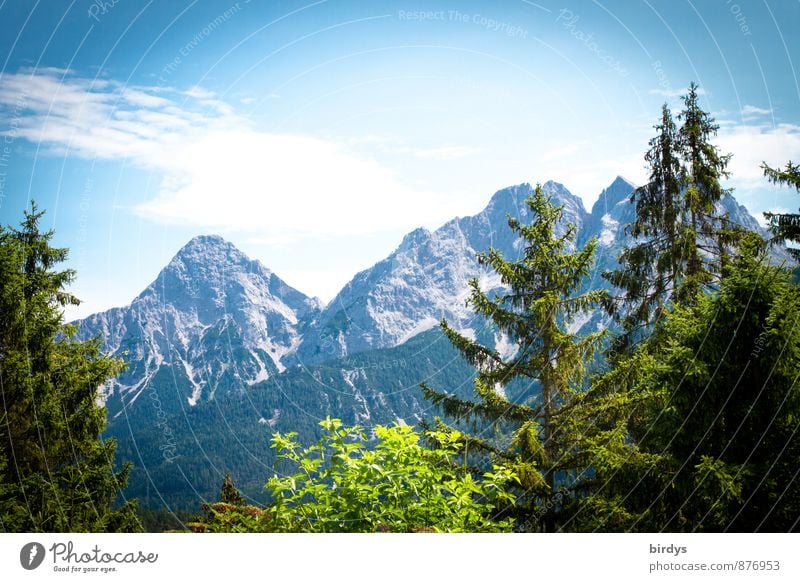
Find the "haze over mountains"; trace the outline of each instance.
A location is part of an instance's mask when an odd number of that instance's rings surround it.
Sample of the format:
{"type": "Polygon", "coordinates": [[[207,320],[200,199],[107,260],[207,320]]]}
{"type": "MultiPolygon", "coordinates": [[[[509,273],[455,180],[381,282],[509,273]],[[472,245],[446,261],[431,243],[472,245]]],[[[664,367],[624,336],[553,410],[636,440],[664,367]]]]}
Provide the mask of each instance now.
{"type": "MultiPolygon", "coordinates": [[[[312,436],[317,419],[328,415],[366,424],[401,420],[414,423],[432,412],[417,387],[421,380],[469,396],[471,370],[463,364],[435,327],[442,318],[461,330],[495,346],[501,354],[512,355],[516,347],[479,321],[466,305],[469,278],[478,278],[486,291],[501,288],[499,277],[477,264],[476,253],[494,246],[508,258],[517,258],[523,251],[506,223],[509,215],[527,223],[531,218],[524,202],[533,189],[525,183],[496,192],[482,213],[452,220],[433,232],[421,228],[410,232],[387,258],[359,273],[325,306],[286,284],[280,277],[218,236],[194,237],[130,305],[95,314],[79,322],[79,336],[84,339],[101,334],[108,352],[129,362],[127,371],[105,388],[110,421],[108,433],[119,440],[118,458],[135,460],[130,492],[152,504],[151,495],[175,503],[192,496],[211,494],[228,470],[255,496],[270,470],[269,435],[276,430],[301,432],[301,436],[312,436]],[[153,414],[161,419],[154,428],[153,414]]],[[[577,246],[598,237],[597,264],[586,285],[591,288],[608,287],[600,273],[613,268],[626,240],[623,227],[635,217],[629,198],[635,186],[619,176],[602,192],[590,211],[560,183],[546,182],[542,188],[564,207],[564,221],[577,225],[577,246]]],[[[723,209],[738,223],[763,233],[755,219],[729,195],[722,202],[723,209]]],[[[608,324],[605,314],[596,312],[577,316],[569,328],[574,334],[608,324]]],[[[532,387],[522,387],[512,398],[524,399],[532,387]]]]}

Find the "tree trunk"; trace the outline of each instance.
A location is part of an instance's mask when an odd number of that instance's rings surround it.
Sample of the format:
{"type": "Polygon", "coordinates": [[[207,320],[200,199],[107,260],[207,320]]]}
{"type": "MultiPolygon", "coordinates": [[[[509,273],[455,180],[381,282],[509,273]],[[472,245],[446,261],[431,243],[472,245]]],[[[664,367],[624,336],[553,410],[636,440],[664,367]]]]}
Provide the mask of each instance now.
{"type": "MultiPolygon", "coordinates": [[[[544,532],[555,532],[555,507],[553,501],[555,493],[555,466],[557,449],[554,437],[555,430],[553,425],[554,391],[552,376],[552,363],[547,365],[547,373],[543,374],[542,381],[543,411],[543,427],[544,441],[543,445],[546,469],[544,478],[549,490],[544,516],[544,532]]],[[[550,348],[546,341],[545,346],[548,355],[550,348]]]]}

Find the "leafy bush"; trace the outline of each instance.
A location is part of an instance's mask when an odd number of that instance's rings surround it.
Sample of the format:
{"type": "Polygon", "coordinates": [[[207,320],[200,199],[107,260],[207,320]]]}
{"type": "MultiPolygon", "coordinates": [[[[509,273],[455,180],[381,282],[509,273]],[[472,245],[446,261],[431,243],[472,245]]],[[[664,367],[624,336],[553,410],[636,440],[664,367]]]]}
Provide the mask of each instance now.
{"type": "Polygon", "coordinates": [[[266,508],[225,503],[205,506],[206,518],[203,524],[193,524],[195,531],[286,532],[417,532],[421,531],[482,532],[511,531],[512,519],[500,515],[514,500],[506,485],[517,478],[510,469],[497,465],[477,478],[457,461],[462,451],[458,433],[431,431],[422,434],[406,425],[380,426],[374,428],[375,447],[366,447],[369,437],[361,427],[343,427],[340,420],[328,418],[320,423],[325,433],[317,443],[307,448],[298,443],[296,433],[274,434],[272,441],[278,455],[278,465],[291,468],[285,475],[274,474],[266,486],[273,500],[266,508]],[[424,447],[424,440],[435,442],[436,448],[424,447]]]}

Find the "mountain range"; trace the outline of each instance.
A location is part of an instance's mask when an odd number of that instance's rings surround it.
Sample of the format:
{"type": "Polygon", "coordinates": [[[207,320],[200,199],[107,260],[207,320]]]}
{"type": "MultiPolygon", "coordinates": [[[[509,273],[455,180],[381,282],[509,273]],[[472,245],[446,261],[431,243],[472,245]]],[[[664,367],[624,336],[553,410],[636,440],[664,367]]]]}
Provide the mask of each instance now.
{"type": "MultiPolygon", "coordinates": [[[[534,191],[529,183],[496,191],[486,208],[475,216],[455,218],[434,231],[419,228],[409,233],[388,257],[354,276],[327,306],[291,287],[261,263],[250,259],[220,236],[200,236],[189,241],[141,294],[127,306],[99,313],[78,322],[80,338],[102,336],[107,354],[124,358],[129,368],[102,389],[110,420],[106,434],[118,440],[118,458],[134,461],[129,492],[148,506],[189,507],[215,494],[225,472],[230,472],[249,497],[258,500],[274,460],[268,437],[275,431],[297,431],[306,442],[316,434],[316,421],[328,415],[367,425],[396,421],[415,422],[433,414],[418,388],[420,381],[469,397],[472,373],[437,329],[440,319],[494,347],[503,355],[512,355],[516,347],[472,314],[467,304],[469,278],[478,278],[483,289],[492,293],[503,286],[498,276],[478,264],[476,253],[494,247],[513,260],[524,252],[507,224],[509,215],[527,223],[531,218],[524,200],[534,191]]],[[[623,229],[635,216],[629,199],[635,185],[618,176],[600,195],[590,211],[561,184],[549,181],[542,187],[564,210],[562,229],[568,221],[577,227],[577,247],[598,238],[597,265],[586,283],[588,288],[608,287],[600,273],[617,267],[616,258],[628,240],[623,229]]],[[[719,205],[734,221],[765,234],[747,210],[728,194],[719,205]]],[[[603,312],[579,315],[568,324],[575,334],[609,324],[603,312]]],[[[508,398],[524,401],[535,388],[522,386],[508,398]]]]}

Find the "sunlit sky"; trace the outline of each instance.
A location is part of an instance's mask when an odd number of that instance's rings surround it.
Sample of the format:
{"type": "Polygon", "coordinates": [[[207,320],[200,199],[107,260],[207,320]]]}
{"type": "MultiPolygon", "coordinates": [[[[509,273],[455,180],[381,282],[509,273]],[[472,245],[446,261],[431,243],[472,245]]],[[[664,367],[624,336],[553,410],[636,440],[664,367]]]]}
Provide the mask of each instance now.
{"type": "Polygon", "coordinates": [[[16,224],[31,197],[47,212],[43,225],[56,230],[56,243],[71,248],[70,266],[79,270],[74,291],[85,303],[67,315],[74,317],[129,303],[193,235],[219,233],[303,292],[329,300],[354,274],[390,254],[407,232],[419,226],[435,228],[450,218],[479,212],[497,189],[523,182],[561,181],[589,207],[618,173],[639,184],[646,179],[643,158],[663,101],[679,109],[679,96],[693,79],[703,88],[702,104],[719,122],[718,147],[734,154],[728,185],[752,213],[798,208],[798,194],[766,184],[758,165],[764,160],[776,166],[800,158],[800,88],[795,62],[800,65],[799,1],[494,1],[197,1],[193,2],[0,0],[0,224],[16,224]]]}

